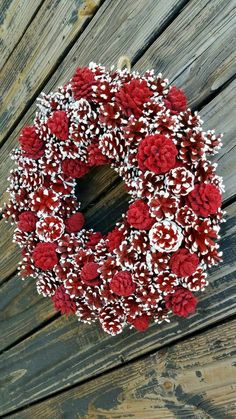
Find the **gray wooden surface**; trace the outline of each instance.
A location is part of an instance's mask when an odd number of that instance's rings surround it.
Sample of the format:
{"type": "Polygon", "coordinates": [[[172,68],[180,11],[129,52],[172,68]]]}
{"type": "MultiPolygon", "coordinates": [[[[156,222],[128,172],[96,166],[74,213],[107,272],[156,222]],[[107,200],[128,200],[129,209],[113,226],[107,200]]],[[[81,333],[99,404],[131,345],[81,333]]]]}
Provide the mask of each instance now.
{"type": "MultiPolygon", "coordinates": [[[[227,222],[222,227],[221,245],[224,252],[224,262],[210,271],[210,287],[201,296],[197,313],[187,319],[173,320],[170,324],[154,325],[143,334],[128,330],[115,337],[108,336],[95,325],[78,324],[75,318],[66,319],[55,313],[50,301],[37,295],[33,279],[22,281],[17,277],[16,269],[20,256],[19,248],[11,242],[14,227],[1,220],[0,269],[1,348],[0,367],[1,396],[0,413],[16,417],[78,418],[122,418],[126,417],[149,418],[236,418],[234,364],[231,358],[233,352],[236,304],[235,300],[236,250],[236,150],[235,79],[236,59],[235,48],[236,0],[226,0],[222,8],[222,0],[115,0],[59,0],[32,1],[28,8],[25,0],[3,0],[0,22],[1,35],[0,50],[2,57],[0,68],[1,83],[0,138],[2,144],[0,158],[0,206],[9,198],[6,192],[7,178],[13,163],[8,154],[16,144],[21,127],[32,121],[35,110],[35,99],[41,90],[48,92],[69,79],[77,65],[86,65],[92,60],[108,65],[116,63],[119,56],[125,53],[130,57],[133,68],[142,72],[153,67],[186,91],[191,106],[199,111],[207,127],[224,133],[224,147],[213,160],[219,163],[218,173],[224,176],[226,188],[224,203],[227,213],[227,222]],[[14,33],[8,43],[9,33],[14,33]]],[[[117,175],[105,166],[91,171],[80,183],[80,192],[88,226],[107,231],[113,226],[127,206],[127,196],[117,175]]]]}

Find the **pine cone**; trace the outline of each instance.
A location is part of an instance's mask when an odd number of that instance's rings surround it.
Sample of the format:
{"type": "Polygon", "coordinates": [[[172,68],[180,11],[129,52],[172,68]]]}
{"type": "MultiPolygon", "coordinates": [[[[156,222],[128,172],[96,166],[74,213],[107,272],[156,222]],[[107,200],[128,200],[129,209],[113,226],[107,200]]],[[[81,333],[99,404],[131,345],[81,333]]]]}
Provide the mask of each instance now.
{"type": "Polygon", "coordinates": [[[92,87],[96,85],[94,74],[89,68],[82,68],[78,67],[75,73],[72,78],[71,82],[72,86],[72,91],[76,100],[78,100],[82,98],[89,100],[91,100],[93,95],[93,89],[92,87]]]}
{"type": "Polygon", "coordinates": [[[142,114],[143,108],[144,103],[148,101],[153,94],[151,90],[149,89],[145,80],[140,80],[134,79],[129,82],[124,84],[122,88],[116,93],[116,101],[125,115],[129,117],[130,116],[134,115],[135,118],[139,118],[142,114]]]}
{"type": "Polygon", "coordinates": [[[62,140],[66,140],[68,139],[69,131],[69,120],[65,111],[61,111],[59,110],[54,112],[52,116],[48,119],[47,124],[47,125],[53,135],[54,134],[58,139],[62,140]]]}
{"type": "Polygon", "coordinates": [[[39,278],[37,282],[36,283],[37,290],[39,294],[43,295],[45,297],[51,297],[55,294],[56,290],[59,285],[59,282],[57,282],[54,276],[51,272],[44,272],[46,273],[42,273],[37,277],[39,278]]]}

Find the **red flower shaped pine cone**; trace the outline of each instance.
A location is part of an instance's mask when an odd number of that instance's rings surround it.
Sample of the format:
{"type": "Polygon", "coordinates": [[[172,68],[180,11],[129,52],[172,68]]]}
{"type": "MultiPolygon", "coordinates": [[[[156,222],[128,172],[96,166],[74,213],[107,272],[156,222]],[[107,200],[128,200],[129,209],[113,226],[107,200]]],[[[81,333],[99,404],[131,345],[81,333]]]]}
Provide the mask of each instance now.
{"type": "Polygon", "coordinates": [[[83,226],[85,221],[84,216],[82,213],[78,212],[78,213],[73,214],[65,220],[65,228],[67,232],[71,233],[75,233],[81,230],[83,226]]]}
{"type": "Polygon", "coordinates": [[[193,210],[196,214],[202,217],[207,217],[210,215],[215,214],[220,207],[222,201],[221,194],[219,190],[215,185],[211,184],[202,183],[200,184],[196,184],[193,190],[188,194],[187,199],[188,204],[193,210]]]}
{"type": "Polygon", "coordinates": [[[148,315],[144,314],[144,315],[139,316],[134,319],[131,323],[135,328],[137,330],[141,332],[144,332],[148,328],[150,321],[150,317],[148,315]]]}
{"type": "Polygon", "coordinates": [[[178,287],[173,294],[169,294],[165,297],[166,305],[167,308],[172,310],[175,315],[179,316],[186,317],[190,314],[195,312],[195,310],[197,303],[197,299],[191,291],[182,287],[178,287]]]}
{"type": "Polygon", "coordinates": [[[121,243],[124,239],[124,231],[120,230],[118,229],[120,228],[115,228],[110,232],[108,233],[107,238],[108,243],[107,244],[108,250],[111,252],[119,247],[121,243]]]}
{"type": "Polygon", "coordinates": [[[183,91],[175,86],[172,86],[169,91],[164,101],[166,106],[174,113],[182,112],[186,110],[187,104],[187,99],[183,91]]]}
{"type": "Polygon", "coordinates": [[[78,159],[72,159],[66,158],[62,163],[62,170],[65,175],[71,178],[79,178],[85,175],[88,171],[89,170],[86,164],[82,162],[78,159]]]}
{"type": "Polygon", "coordinates": [[[133,282],[131,274],[127,271],[123,271],[116,273],[113,277],[110,283],[110,287],[113,292],[117,295],[120,296],[127,297],[134,293],[134,292],[136,288],[135,283],[133,282]]]}
{"type": "MultiPolygon", "coordinates": [[[[222,178],[216,174],[216,164],[209,161],[210,156],[218,151],[221,145],[221,135],[217,135],[212,131],[205,132],[199,115],[187,108],[187,100],[182,90],[170,85],[167,80],[151,71],[146,71],[143,75],[125,70],[108,70],[91,62],[87,68],[78,68],[70,81],[53,93],[41,94],[38,104],[33,126],[27,126],[20,132],[19,145],[11,155],[17,167],[10,172],[10,199],[3,209],[3,217],[12,219],[16,224],[13,240],[21,246],[22,259],[19,270],[23,278],[29,276],[35,280],[38,293],[52,299],[55,309],[66,315],[75,314],[80,322],[91,323],[97,320],[104,331],[112,335],[120,334],[125,326],[144,332],[152,324],[169,320],[171,313],[185,317],[195,311],[197,302],[196,294],[204,291],[208,284],[207,269],[221,261],[222,255],[217,242],[224,213],[221,209],[222,178]],[[107,164],[123,181],[130,198],[128,207],[117,224],[107,233],[107,227],[110,222],[109,209],[104,206],[105,215],[100,220],[106,234],[87,228],[81,208],[79,178],[87,174],[91,168],[107,164]]],[[[87,176],[82,185],[92,181],[93,176],[87,176]]],[[[88,185],[88,191],[96,190],[88,185]]]]}
{"type": "Polygon", "coordinates": [[[89,285],[92,286],[98,285],[100,283],[99,274],[98,270],[99,266],[97,263],[93,262],[87,262],[83,267],[80,275],[81,279],[84,283],[89,285]]]}
{"type": "Polygon", "coordinates": [[[195,272],[197,268],[199,263],[199,259],[197,255],[195,254],[190,253],[187,249],[181,248],[171,256],[170,263],[170,267],[173,273],[180,277],[186,277],[190,276],[195,272]]]}
{"type": "Polygon", "coordinates": [[[124,84],[123,86],[116,95],[116,101],[125,115],[128,117],[134,115],[136,119],[142,115],[143,106],[149,99],[152,95],[151,91],[148,87],[146,81],[142,80],[134,79],[129,82],[124,84]]]}
{"type": "Polygon", "coordinates": [[[129,206],[127,213],[127,220],[128,222],[131,226],[141,230],[149,230],[154,222],[154,219],[150,216],[149,212],[149,208],[147,204],[143,201],[141,200],[137,200],[129,206]]]}
{"type": "Polygon", "coordinates": [[[142,140],[138,148],[137,158],[140,169],[144,171],[149,170],[157,174],[162,174],[167,172],[174,167],[176,163],[177,150],[172,140],[163,135],[156,134],[148,136],[142,140]]]}
{"type": "Polygon", "coordinates": [[[36,223],[38,219],[35,214],[31,211],[23,211],[19,216],[19,220],[17,224],[18,228],[22,231],[25,232],[29,232],[27,233],[34,231],[36,227],[36,223]]]}
{"type": "Polygon", "coordinates": [[[37,267],[43,270],[49,270],[53,268],[57,263],[58,261],[58,257],[56,251],[56,244],[52,243],[38,243],[35,248],[33,252],[33,259],[36,267],[37,267]]]}
{"type": "Polygon", "coordinates": [[[63,314],[67,315],[74,314],[77,308],[75,303],[66,292],[66,291],[63,285],[62,285],[57,288],[57,289],[54,295],[52,296],[52,300],[54,304],[55,310],[60,311],[62,315],[63,314]]]}

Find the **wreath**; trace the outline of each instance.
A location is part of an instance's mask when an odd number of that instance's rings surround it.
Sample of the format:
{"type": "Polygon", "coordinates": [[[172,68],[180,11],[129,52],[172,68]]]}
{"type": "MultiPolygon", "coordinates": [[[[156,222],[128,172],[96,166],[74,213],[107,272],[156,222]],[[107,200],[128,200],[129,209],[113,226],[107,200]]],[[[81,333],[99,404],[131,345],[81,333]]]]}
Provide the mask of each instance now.
{"type": "Polygon", "coordinates": [[[221,210],[222,178],[216,174],[216,164],[212,164],[206,157],[216,153],[221,146],[221,135],[217,136],[213,130],[203,131],[202,122],[198,114],[187,108],[187,100],[183,91],[174,86],[169,85],[168,80],[151,70],[142,75],[125,68],[108,70],[91,62],[88,67],[78,68],[69,82],[54,93],[40,95],[33,125],[24,127],[19,135],[19,147],[11,154],[17,165],[10,175],[10,200],[3,210],[5,218],[11,217],[16,224],[14,239],[22,249],[22,260],[19,267],[21,277],[35,277],[38,294],[51,298],[57,310],[66,315],[74,313],[80,322],[93,322],[98,319],[103,329],[111,335],[119,334],[126,324],[140,331],[146,330],[151,322],[169,321],[170,313],[185,317],[195,311],[197,300],[195,293],[203,291],[208,284],[206,269],[220,262],[222,254],[216,241],[219,237],[219,227],[224,214],[221,210]],[[84,228],[84,218],[76,192],[77,179],[87,174],[91,167],[108,164],[123,180],[131,199],[127,211],[113,229],[105,236],[99,232],[84,228]]]}

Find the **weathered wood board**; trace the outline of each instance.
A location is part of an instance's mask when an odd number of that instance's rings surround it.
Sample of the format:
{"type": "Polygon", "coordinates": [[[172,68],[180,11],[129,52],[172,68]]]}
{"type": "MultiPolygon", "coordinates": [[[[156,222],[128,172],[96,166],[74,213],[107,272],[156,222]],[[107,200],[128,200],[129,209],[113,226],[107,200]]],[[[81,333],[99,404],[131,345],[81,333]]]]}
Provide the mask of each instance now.
{"type": "Polygon", "coordinates": [[[82,385],[71,389],[10,417],[22,419],[33,418],[58,418],[67,417],[72,418],[95,419],[99,418],[120,419],[133,417],[139,419],[148,418],[152,419],[175,418],[199,418],[233,419],[236,415],[236,376],[235,372],[236,360],[236,321],[234,320],[175,345],[163,349],[145,358],[127,365],[82,385]]]}
{"type": "Polygon", "coordinates": [[[17,274],[16,274],[0,288],[0,322],[1,326],[0,347],[0,351],[1,351],[19,339],[31,333],[41,325],[42,327],[46,320],[55,318],[55,312],[51,300],[47,298],[38,298],[35,285],[35,279],[31,278],[27,278],[27,280],[22,281],[17,274]]]}
{"type": "Polygon", "coordinates": [[[2,414],[46,396],[49,392],[52,393],[92,377],[111,368],[119,365],[140,355],[159,348],[192,333],[233,315],[236,313],[236,295],[235,272],[236,246],[236,202],[228,208],[228,221],[223,225],[222,232],[221,247],[224,253],[224,261],[220,267],[213,268],[209,277],[210,284],[207,291],[200,295],[200,302],[197,312],[189,318],[173,318],[171,322],[160,325],[153,325],[144,333],[139,333],[133,330],[125,330],[122,335],[111,337],[101,330],[97,324],[91,325],[81,324],[73,317],[67,321],[63,318],[59,318],[2,355],[0,361],[0,378],[5,385],[2,391],[2,401],[1,406],[2,414]]]}
{"type": "MultiPolygon", "coordinates": [[[[227,223],[222,226],[221,248],[224,252],[224,263],[210,271],[210,284],[206,292],[201,295],[197,312],[188,319],[173,318],[171,324],[153,325],[144,333],[127,330],[121,335],[110,337],[96,325],[79,324],[75,317],[67,319],[55,313],[50,300],[37,295],[33,278],[22,282],[16,275],[17,262],[20,258],[20,250],[11,242],[13,227],[1,220],[0,271],[0,306],[1,340],[0,377],[1,389],[0,416],[19,410],[13,417],[26,418],[42,417],[116,418],[131,417],[144,418],[235,418],[236,412],[234,358],[236,321],[232,319],[236,312],[236,287],[235,283],[236,237],[236,151],[234,106],[236,89],[235,71],[236,67],[235,41],[236,5],[234,0],[226,0],[223,8],[221,0],[157,0],[126,0],[67,0],[34,0],[26,13],[26,0],[3,0],[4,21],[0,29],[3,40],[0,47],[4,49],[0,66],[0,95],[4,95],[0,113],[0,137],[3,141],[0,158],[0,207],[7,198],[6,179],[13,164],[8,154],[16,144],[21,127],[32,122],[35,111],[34,100],[42,88],[47,93],[69,79],[77,65],[86,65],[92,60],[107,65],[115,64],[119,56],[125,53],[130,57],[134,69],[144,72],[148,67],[162,73],[188,93],[190,107],[200,110],[207,127],[224,133],[224,147],[212,160],[219,163],[218,173],[224,176],[226,187],[224,203],[228,213],[227,223]],[[10,41],[6,43],[6,34],[18,24],[10,41]],[[200,335],[201,329],[212,328],[200,335]],[[153,355],[146,354],[159,350],[153,355]]],[[[94,170],[78,182],[78,194],[87,218],[87,226],[107,233],[127,207],[128,197],[118,176],[110,168],[102,167],[94,170]]]]}
{"type": "Polygon", "coordinates": [[[4,65],[9,58],[12,52],[21,39],[43,2],[43,0],[36,0],[32,1],[24,0],[1,0],[0,19],[0,71],[4,65]]]}

